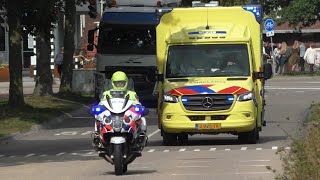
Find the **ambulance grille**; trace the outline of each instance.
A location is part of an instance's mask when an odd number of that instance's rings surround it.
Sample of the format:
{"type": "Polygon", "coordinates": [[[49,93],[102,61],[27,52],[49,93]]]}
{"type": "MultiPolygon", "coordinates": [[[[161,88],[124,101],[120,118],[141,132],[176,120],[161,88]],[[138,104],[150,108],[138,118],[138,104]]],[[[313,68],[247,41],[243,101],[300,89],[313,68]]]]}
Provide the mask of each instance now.
{"type": "Polygon", "coordinates": [[[180,98],[183,99],[182,103],[186,110],[195,111],[215,111],[226,110],[230,109],[232,105],[234,100],[234,96],[231,94],[203,94],[199,95],[185,95],[180,98]]]}

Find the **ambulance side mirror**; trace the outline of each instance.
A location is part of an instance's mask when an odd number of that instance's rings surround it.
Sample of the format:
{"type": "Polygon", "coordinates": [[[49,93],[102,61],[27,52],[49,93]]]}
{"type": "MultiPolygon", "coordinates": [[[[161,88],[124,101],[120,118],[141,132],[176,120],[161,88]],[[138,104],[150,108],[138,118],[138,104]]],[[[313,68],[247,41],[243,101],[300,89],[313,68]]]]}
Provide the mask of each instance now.
{"type": "Polygon", "coordinates": [[[164,80],[164,75],[162,74],[156,74],[156,80],[159,81],[163,82],[164,80]]]}
{"type": "Polygon", "coordinates": [[[267,63],[263,65],[263,75],[265,80],[270,79],[271,78],[273,74],[272,69],[272,65],[269,63],[267,63]]]}

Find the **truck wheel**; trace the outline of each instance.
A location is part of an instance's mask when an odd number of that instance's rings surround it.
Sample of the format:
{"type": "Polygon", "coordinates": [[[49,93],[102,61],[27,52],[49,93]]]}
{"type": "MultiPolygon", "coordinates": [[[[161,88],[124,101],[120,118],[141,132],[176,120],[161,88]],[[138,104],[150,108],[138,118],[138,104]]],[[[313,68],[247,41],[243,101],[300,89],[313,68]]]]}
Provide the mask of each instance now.
{"type": "Polygon", "coordinates": [[[241,143],[256,144],[258,143],[259,139],[259,130],[256,126],[252,131],[244,133],[242,133],[238,135],[238,139],[241,143]]]}
{"type": "Polygon", "coordinates": [[[177,140],[177,135],[172,133],[167,133],[163,131],[163,145],[167,146],[171,146],[176,144],[177,140]]]}

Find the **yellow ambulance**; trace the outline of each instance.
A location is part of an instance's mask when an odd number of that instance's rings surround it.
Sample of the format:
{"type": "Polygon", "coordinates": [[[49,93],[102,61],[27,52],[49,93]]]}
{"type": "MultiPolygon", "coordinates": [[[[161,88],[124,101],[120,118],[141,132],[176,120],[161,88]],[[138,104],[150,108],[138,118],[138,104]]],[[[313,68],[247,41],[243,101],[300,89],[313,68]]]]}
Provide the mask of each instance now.
{"type": "Polygon", "coordinates": [[[261,28],[262,16],[262,7],[258,4],[235,7],[221,7],[214,3],[204,4],[200,3],[188,8],[160,8],[156,11],[158,23],[156,30],[156,38],[158,93],[158,124],[163,140],[164,145],[173,145],[179,142],[187,142],[188,135],[201,134],[217,134],[224,133],[236,135],[241,142],[248,143],[257,143],[259,139],[259,133],[265,123],[263,119],[264,113],[264,81],[272,77],[272,69],[270,64],[263,64],[262,57],[262,32],[261,28]]]}

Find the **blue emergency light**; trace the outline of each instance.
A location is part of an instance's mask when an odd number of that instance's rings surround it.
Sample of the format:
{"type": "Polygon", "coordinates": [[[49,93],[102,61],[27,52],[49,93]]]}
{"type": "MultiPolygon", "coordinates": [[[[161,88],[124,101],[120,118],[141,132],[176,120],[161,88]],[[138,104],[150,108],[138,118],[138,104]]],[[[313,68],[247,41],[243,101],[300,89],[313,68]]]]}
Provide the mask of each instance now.
{"type": "Polygon", "coordinates": [[[262,6],[258,4],[253,4],[255,5],[246,5],[242,6],[244,10],[251,12],[255,15],[256,19],[259,24],[262,22],[263,17],[262,6]]]}
{"type": "Polygon", "coordinates": [[[134,108],[134,111],[138,113],[142,113],[144,110],[144,106],[140,105],[136,105],[134,108]]]}
{"type": "Polygon", "coordinates": [[[105,111],[107,109],[103,106],[97,105],[98,106],[93,106],[91,110],[94,115],[98,115],[105,111]]]}

